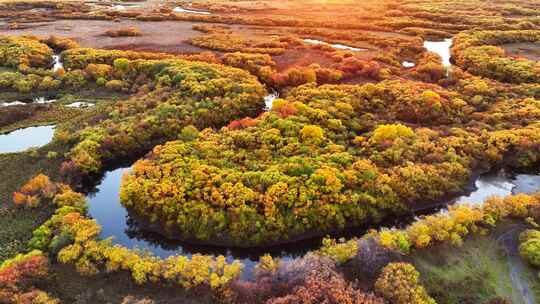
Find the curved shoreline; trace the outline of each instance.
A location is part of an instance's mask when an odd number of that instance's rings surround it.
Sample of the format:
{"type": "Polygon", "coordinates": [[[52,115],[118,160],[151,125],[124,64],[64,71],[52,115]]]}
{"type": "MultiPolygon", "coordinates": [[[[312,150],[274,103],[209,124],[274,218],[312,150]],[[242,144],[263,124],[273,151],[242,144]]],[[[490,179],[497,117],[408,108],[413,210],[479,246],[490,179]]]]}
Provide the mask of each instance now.
{"type": "MultiPolygon", "coordinates": [[[[124,207],[136,224],[138,229],[141,233],[148,232],[161,236],[167,241],[183,243],[196,246],[208,246],[218,249],[233,250],[237,249],[250,250],[266,250],[271,251],[275,247],[291,245],[300,242],[316,242],[320,245],[321,239],[327,236],[338,238],[344,237],[348,238],[362,236],[367,230],[376,228],[385,227],[403,226],[413,221],[415,216],[422,215],[432,214],[448,206],[455,204],[459,197],[469,195],[479,189],[475,186],[475,182],[482,176],[488,174],[496,174],[491,170],[480,170],[473,174],[462,190],[454,193],[449,193],[442,199],[415,207],[401,214],[395,214],[386,216],[380,221],[373,221],[367,222],[363,225],[353,225],[340,229],[339,228],[320,231],[307,232],[285,239],[267,242],[263,244],[247,244],[243,245],[233,241],[222,239],[217,239],[203,240],[191,237],[182,237],[168,231],[158,223],[152,223],[143,216],[135,214],[137,213],[124,207]]],[[[517,174],[511,173],[509,178],[517,174]]]]}

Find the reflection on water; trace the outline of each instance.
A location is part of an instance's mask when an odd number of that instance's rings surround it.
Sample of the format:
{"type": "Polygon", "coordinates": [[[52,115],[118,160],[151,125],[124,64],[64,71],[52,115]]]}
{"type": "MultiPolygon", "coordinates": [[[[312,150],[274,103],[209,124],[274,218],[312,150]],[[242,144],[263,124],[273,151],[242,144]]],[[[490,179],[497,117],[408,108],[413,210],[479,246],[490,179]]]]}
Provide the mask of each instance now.
{"type": "Polygon", "coordinates": [[[189,9],[185,9],[181,7],[176,7],[172,10],[175,12],[180,13],[185,13],[202,14],[209,15],[212,13],[205,11],[201,11],[189,9]]]}
{"type": "Polygon", "coordinates": [[[456,199],[455,203],[465,203],[480,204],[484,202],[484,200],[491,196],[497,195],[498,196],[506,196],[511,194],[512,190],[515,186],[514,181],[507,177],[499,175],[485,175],[479,177],[475,182],[475,186],[476,190],[467,195],[462,196],[456,199]]]}
{"type": "Polygon", "coordinates": [[[60,69],[62,68],[62,69],[64,68],[63,63],[61,60],[61,56],[56,54],[52,56],[53,58],[53,72],[55,72],[60,69]]]}
{"type": "Polygon", "coordinates": [[[6,107],[22,105],[26,105],[34,103],[37,104],[45,104],[52,103],[56,102],[56,99],[49,99],[45,97],[41,96],[43,97],[36,97],[32,99],[25,102],[23,101],[2,102],[0,102],[0,107],[6,107]]]}
{"type": "Polygon", "coordinates": [[[415,66],[415,63],[407,61],[403,61],[402,64],[403,67],[407,68],[411,68],[415,66]]]}
{"type": "Polygon", "coordinates": [[[56,102],[56,99],[48,99],[44,97],[37,97],[33,99],[33,102],[39,104],[45,104],[52,103],[56,102]]]}
{"type": "Polygon", "coordinates": [[[355,51],[367,51],[367,49],[361,48],[357,48],[341,44],[331,44],[323,41],[312,39],[303,39],[303,41],[309,44],[321,44],[328,45],[334,48],[339,49],[355,51]]]}
{"type": "Polygon", "coordinates": [[[125,10],[129,8],[137,8],[141,7],[141,5],[136,3],[129,3],[125,2],[121,4],[115,4],[110,7],[114,10],[125,10]]]}
{"type": "Polygon", "coordinates": [[[70,104],[67,104],[66,107],[75,108],[84,108],[93,107],[94,105],[95,104],[88,102],[80,101],[78,102],[74,102],[70,104]]]}
{"type": "Polygon", "coordinates": [[[424,41],[424,46],[428,51],[436,53],[442,58],[442,62],[445,67],[451,66],[450,57],[451,57],[450,52],[450,48],[452,44],[452,39],[449,38],[442,41],[424,41]]]}
{"type": "Polygon", "coordinates": [[[470,194],[462,196],[456,199],[454,203],[466,203],[478,205],[482,203],[486,199],[492,196],[498,196],[503,197],[508,195],[521,193],[530,194],[540,191],[540,175],[524,174],[519,174],[513,177],[508,177],[497,174],[481,175],[475,182],[475,186],[476,190],[472,191],[470,194]]]}
{"type": "Polygon", "coordinates": [[[276,98],[279,98],[279,93],[275,91],[273,91],[273,92],[269,94],[264,97],[265,105],[265,110],[267,111],[271,110],[273,102],[276,98]]]}
{"type": "Polygon", "coordinates": [[[26,103],[19,101],[14,101],[12,102],[4,102],[0,103],[0,107],[6,107],[20,105],[26,105],[26,103]]]}
{"type": "Polygon", "coordinates": [[[306,254],[307,252],[320,246],[320,240],[308,240],[289,245],[258,249],[226,248],[215,246],[192,245],[176,240],[172,240],[154,232],[145,229],[135,220],[131,217],[119,200],[119,192],[122,175],[130,168],[122,168],[107,172],[97,189],[97,191],[88,195],[89,207],[89,213],[102,227],[101,238],[113,237],[113,243],[122,245],[128,248],[137,248],[149,251],[160,257],[167,257],[173,255],[183,255],[190,256],[196,253],[214,255],[224,255],[228,261],[240,260],[245,266],[247,276],[256,264],[260,256],[269,253],[275,256],[281,257],[285,260],[306,254]]]}
{"type": "Polygon", "coordinates": [[[512,191],[513,194],[523,193],[527,194],[531,194],[540,191],[540,175],[520,174],[521,175],[517,175],[514,179],[515,186],[513,190],[512,191]]]}
{"type": "MultiPolygon", "coordinates": [[[[194,245],[176,240],[172,240],[152,231],[147,230],[134,219],[130,215],[119,201],[119,192],[122,175],[130,169],[128,167],[107,172],[97,189],[97,191],[88,195],[89,203],[89,213],[102,227],[101,238],[113,237],[113,243],[122,245],[128,248],[138,248],[148,250],[160,257],[166,257],[172,255],[183,255],[190,256],[196,253],[227,256],[228,262],[238,258],[245,266],[244,276],[249,277],[260,256],[267,253],[285,260],[289,260],[303,255],[309,251],[319,248],[321,243],[320,238],[316,238],[273,247],[252,249],[194,245]]],[[[477,190],[449,202],[480,202],[489,196],[496,195],[504,196],[514,192],[532,192],[540,190],[540,175],[518,175],[512,178],[499,175],[489,174],[478,178],[475,184],[477,190]]],[[[401,227],[410,222],[414,217],[405,217],[401,218],[394,218],[382,225],[388,227],[396,226],[401,227]]],[[[366,229],[355,228],[333,236],[349,238],[363,235],[366,229]]],[[[365,228],[378,228],[374,226],[365,228]]]]}
{"type": "Polygon", "coordinates": [[[88,198],[89,202],[89,213],[102,227],[101,237],[105,238],[114,237],[114,242],[125,246],[129,248],[137,247],[143,249],[147,249],[160,256],[167,256],[172,254],[159,246],[154,245],[146,241],[131,237],[128,233],[129,229],[128,220],[128,214],[125,208],[119,203],[119,192],[122,175],[130,169],[124,168],[107,172],[96,193],[90,194],[88,198]]]}
{"type": "Polygon", "coordinates": [[[54,133],[54,126],[41,126],[39,127],[32,127],[21,129],[11,132],[7,134],[0,135],[0,153],[6,153],[21,152],[26,150],[32,147],[37,147],[42,146],[48,143],[52,140],[54,133]]]}

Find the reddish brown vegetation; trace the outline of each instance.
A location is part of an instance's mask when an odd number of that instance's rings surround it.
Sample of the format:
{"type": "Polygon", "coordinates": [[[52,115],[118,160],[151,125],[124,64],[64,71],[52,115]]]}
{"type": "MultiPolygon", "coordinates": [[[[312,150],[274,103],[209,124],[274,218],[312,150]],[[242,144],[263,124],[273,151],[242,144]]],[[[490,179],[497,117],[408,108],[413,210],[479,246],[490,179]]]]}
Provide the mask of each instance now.
{"type": "Polygon", "coordinates": [[[40,280],[46,277],[48,272],[48,261],[46,257],[40,254],[32,254],[32,253],[26,256],[19,256],[12,260],[10,260],[8,264],[3,264],[0,268],[0,303],[35,303],[31,301],[41,293],[33,289],[33,286],[40,280]]]}
{"type": "Polygon", "coordinates": [[[137,28],[133,27],[128,27],[130,28],[126,28],[115,30],[109,30],[104,33],[105,36],[114,37],[129,37],[142,36],[142,35],[141,31],[137,28]]]}
{"type": "Polygon", "coordinates": [[[55,193],[57,188],[55,184],[51,182],[49,178],[46,175],[40,174],[33,178],[22,187],[19,192],[13,192],[13,200],[14,204],[18,206],[22,206],[35,207],[39,205],[41,198],[52,198],[55,193]]]}
{"type": "Polygon", "coordinates": [[[241,119],[232,121],[227,127],[230,129],[243,129],[249,127],[255,126],[257,124],[257,120],[252,118],[247,117],[241,119]]]}

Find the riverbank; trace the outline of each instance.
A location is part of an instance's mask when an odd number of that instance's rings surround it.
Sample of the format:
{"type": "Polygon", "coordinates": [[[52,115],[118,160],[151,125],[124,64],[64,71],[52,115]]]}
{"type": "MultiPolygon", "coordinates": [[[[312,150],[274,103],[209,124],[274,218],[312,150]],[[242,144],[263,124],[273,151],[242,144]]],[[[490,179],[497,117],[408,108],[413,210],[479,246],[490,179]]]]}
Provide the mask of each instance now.
{"type": "Polygon", "coordinates": [[[517,238],[520,232],[528,227],[522,223],[507,221],[506,223],[502,223],[486,235],[474,235],[465,239],[463,245],[458,247],[447,244],[433,246],[430,250],[418,251],[411,256],[413,264],[422,274],[422,282],[430,294],[436,299],[438,304],[453,303],[483,303],[495,297],[511,300],[515,304],[528,304],[540,301],[540,286],[537,282],[536,271],[531,267],[523,263],[518,254],[516,257],[517,243],[506,243],[500,240],[502,235],[512,239],[517,238]],[[516,261],[520,266],[520,271],[515,272],[514,268],[516,261]],[[519,285],[528,286],[526,290],[520,290],[519,285]]]}

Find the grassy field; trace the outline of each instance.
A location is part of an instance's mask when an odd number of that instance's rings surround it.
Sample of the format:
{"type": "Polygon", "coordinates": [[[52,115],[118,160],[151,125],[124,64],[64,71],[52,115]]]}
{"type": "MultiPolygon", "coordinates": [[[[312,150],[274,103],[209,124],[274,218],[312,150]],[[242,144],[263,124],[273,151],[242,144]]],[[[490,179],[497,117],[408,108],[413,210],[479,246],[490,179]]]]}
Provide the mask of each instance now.
{"type": "MultiPolygon", "coordinates": [[[[32,231],[49,218],[53,211],[52,207],[46,207],[29,210],[14,207],[12,203],[12,193],[17,190],[31,178],[40,173],[46,174],[53,180],[60,181],[59,169],[64,155],[68,148],[54,141],[49,144],[36,149],[30,149],[24,152],[0,154],[0,212],[0,239],[0,262],[14,255],[18,252],[26,250],[26,244],[32,235],[32,231]],[[49,156],[49,152],[55,152],[53,157],[49,156]]],[[[62,105],[76,101],[89,99],[70,95],[60,99],[56,103],[46,107],[44,111],[38,111],[31,116],[27,118],[5,126],[0,126],[0,134],[20,128],[41,125],[58,124],[59,128],[66,127],[70,130],[83,127],[87,121],[101,114],[115,98],[90,99],[93,102],[97,102],[97,106],[86,109],[69,108],[62,105]]]]}
{"type": "MultiPolygon", "coordinates": [[[[517,289],[513,286],[511,277],[509,260],[505,248],[497,240],[501,232],[506,230],[502,224],[497,230],[486,236],[474,236],[467,239],[461,247],[456,247],[447,245],[435,247],[413,254],[413,264],[420,271],[424,285],[431,296],[435,298],[439,304],[471,304],[484,303],[497,297],[510,300],[514,304],[526,303],[517,289]]],[[[525,265],[524,271],[519,274],[519,279],[529,284],[531,295],[536,301],[540,301],[540,287],[534,270],[525,265]]]]}
{"type": "Polygon", "coordinates": [[[49,159],[43,155],[48,148],[44,148],[36,154],[28,152],[24,153],[0,154],[0,178],[3,182],[0,185],[0,228],[0,262],[26,249],[26,244],[32,235],[32,231],[48,218],[52,213],[52,207],[39,208],[31,210],[21,209],[15,209],[12,205],[11,201],[13,192],[20,188],[29,178],[41,172],[54,176],[55,173],[53,168],[58,168],[59,164],[57,159],[49,159]]]}

